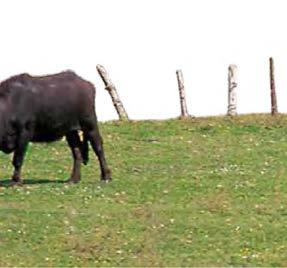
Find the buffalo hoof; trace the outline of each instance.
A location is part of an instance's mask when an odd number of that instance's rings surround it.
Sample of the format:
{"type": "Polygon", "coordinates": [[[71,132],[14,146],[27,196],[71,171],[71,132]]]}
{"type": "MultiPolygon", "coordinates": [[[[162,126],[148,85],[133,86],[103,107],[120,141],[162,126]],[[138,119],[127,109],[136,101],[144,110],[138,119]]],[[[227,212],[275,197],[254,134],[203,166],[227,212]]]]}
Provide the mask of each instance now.
{"type": "Polygon", "coordinates": [[[107,178],[101,178],[101,182],[104,183],[109,183],[113,180],[112,179],[111,177],[107,178]]]}
{"type": "Polygon", "coordinates": [[[70,178],[64,183],[71,184],[76,184],[80,182],[80,179],[76,179],[70,178]]]}
{"type": "Polygon", "coordinates": [[[24,185],[22,180],[17,181],[11,180],[11,181],[8,185],[8,187],[22,187],[24,185]]]}
{"type": "Polygon", "coordinates": [[[101,178],[101,182],[103,182],[107,183],[112,181],[112,179],[111,174],[112,176],[110,169],[107,169],[104,175],[102,173],[101,178]]]}

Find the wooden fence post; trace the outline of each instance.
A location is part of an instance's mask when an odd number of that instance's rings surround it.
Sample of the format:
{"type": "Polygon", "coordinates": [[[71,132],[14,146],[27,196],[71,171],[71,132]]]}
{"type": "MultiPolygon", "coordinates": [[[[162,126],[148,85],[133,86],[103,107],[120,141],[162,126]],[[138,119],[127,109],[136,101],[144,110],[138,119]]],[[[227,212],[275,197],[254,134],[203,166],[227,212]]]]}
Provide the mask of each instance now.
{"type": "Polygon", "coordinates": [[[271,97],[271,113],[272,115],[276,115],[278,112],[277,102],[275,86],[274,69],[274,62],[272,57],[270,57],[269,60],[270,77],[270,81],[271,97]]]}
{"type": "Polygon", "coordinates": [[[115,86],[112,82],[105,68],[101,65],[97,65],[97,70],[103,81],[105,85],[105,89],[107,90],[110,95],[114,106],[119,116],[119,119],[125,121],[129,120],[127,113],[119,97],[115,86]]]}
{"type": "Polygon", "coordinates": [[[229,65],[228,70],[228,108],[227,115],[230,116],[235,116],[237,113],[237,106],[236,89],[238,84],[237,83],[237,66],[235,65],[229,65]]]}
{"type": "Polygon", "coordinates": [[[185,92],[184,83],[183,74],[181,70],[177,70],[176,72],[178,84],[179,94],[180,98],[181,112],[181,118],[188,118],[189,116],[187,108],[186,100],[185,96],[185,92]]]}

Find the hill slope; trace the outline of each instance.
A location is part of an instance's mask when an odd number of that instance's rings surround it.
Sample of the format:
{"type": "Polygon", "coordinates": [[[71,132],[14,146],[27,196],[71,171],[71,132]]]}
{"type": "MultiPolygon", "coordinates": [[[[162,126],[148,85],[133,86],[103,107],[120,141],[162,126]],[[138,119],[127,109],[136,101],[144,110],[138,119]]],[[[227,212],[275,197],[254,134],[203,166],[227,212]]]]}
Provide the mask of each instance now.
{"type": "MultiPolygon", "coordinates": [[[[71,164],[70,152],[64,141],[45,145],[32,144],[29,149],[23,170],[27,184],[22,188],[0,188],[0,266],[174,266],[225,266],[230,265],[287,266],[286,246],[287,194],[287,116],[272,118],[267,115],[249,115],[234,118],[218,117],[186,120],[146,121],[125,123],[111,122],[101,124],[107,158],[113,172],[113,182],[106,185],[100,184],[98,163],[92,154],[90,164],[82,169],[82,181],[77,185],[68,186],[62,183],[69,175],[71,164]]],[[[12,173],[10,157],[0,153],[1,178],[5,183],[12,173]]]]}

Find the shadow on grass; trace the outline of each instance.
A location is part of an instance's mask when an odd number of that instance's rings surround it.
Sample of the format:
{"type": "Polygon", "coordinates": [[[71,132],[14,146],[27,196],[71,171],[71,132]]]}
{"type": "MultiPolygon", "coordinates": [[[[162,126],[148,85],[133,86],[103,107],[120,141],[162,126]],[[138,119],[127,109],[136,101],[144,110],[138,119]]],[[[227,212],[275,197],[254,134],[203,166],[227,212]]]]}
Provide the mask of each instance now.
{"type": "MultiPolygon", "coordinates": [[[[40,184],[38,185],[45,184],[62,184],[66,183],[66,180],[59,180],[41,179],[26,179],[24,180],[23,181],[23,186],[28,185],[35,185],[40,184]]],[[[0,180],[0,187],[11,187],[11,179],[0,180]]]]}

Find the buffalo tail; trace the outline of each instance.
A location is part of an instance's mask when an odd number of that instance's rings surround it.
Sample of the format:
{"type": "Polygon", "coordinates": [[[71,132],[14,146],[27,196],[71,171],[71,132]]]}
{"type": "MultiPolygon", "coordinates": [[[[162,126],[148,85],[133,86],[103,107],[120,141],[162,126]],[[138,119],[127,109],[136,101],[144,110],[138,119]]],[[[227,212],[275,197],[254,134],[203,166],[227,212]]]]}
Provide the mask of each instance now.
{"type": "Polygon", "coordinates": [[[83,138],[81,152],[83,160],[83,164],[87,165],[87,164],[89,160],[89,150],[88,139],[86,135],[84,134],[83,133],[83,138]]]}

